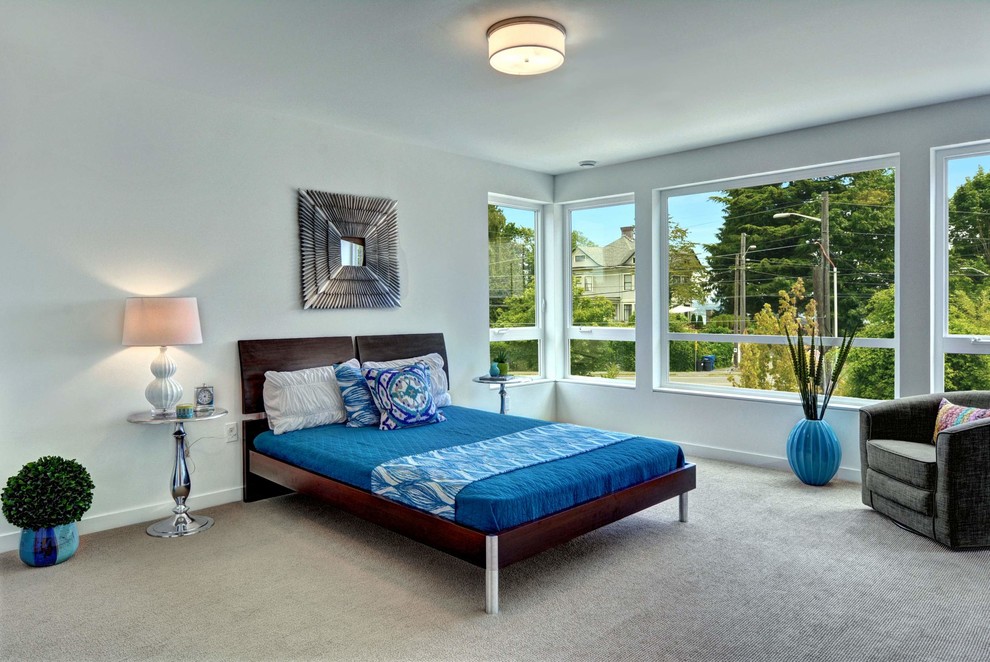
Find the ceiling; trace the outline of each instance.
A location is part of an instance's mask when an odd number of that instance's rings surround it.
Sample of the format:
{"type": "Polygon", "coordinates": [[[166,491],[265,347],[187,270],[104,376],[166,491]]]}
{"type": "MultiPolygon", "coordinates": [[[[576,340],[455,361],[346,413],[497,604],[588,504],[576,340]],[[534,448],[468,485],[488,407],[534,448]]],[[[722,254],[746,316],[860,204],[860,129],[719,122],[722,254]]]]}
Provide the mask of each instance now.
{"type": "Polygon", "coordinates": [[[990,1],[981,0],[479,0],[1,0],[0,42],[120,75],[487,160],[553,174],[576,170],[580,160],[593,159],[604,165],[905,108],[990,93],[990,1]],[[567,60],[559,70],[541,76],[515,77],[495,72],[487,65],[486,28],[497,20],[518,15],[542,15],[563,23],[567,30],[567,60]]]}

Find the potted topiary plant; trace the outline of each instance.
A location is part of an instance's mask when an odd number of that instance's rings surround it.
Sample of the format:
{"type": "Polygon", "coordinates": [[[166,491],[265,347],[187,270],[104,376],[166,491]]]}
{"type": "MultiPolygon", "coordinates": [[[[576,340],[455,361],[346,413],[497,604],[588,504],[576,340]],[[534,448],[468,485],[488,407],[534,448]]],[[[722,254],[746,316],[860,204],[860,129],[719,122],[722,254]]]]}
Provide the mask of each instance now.
{"type": "Polygon", "coordinates": [[[502,376],[509,376],[509,370],[508,366],[509,354],[505,348],[498,348],[493,355],[493,362],[495,362],[498,368],[499,374],[502,376]]]}
{"type": "Polygon", "coordinates": [[[48,566],[63,562],[72,556],[78,548],[78,534],[76,523],[91,506],[94,484],[88,471],[76,461],[54,456],[46,456],[27,464],[15,475],[9,478],[0,496],[3,516],[12,524],[22,529],[19,551],[21,560],[29,566],[48,566]]]}

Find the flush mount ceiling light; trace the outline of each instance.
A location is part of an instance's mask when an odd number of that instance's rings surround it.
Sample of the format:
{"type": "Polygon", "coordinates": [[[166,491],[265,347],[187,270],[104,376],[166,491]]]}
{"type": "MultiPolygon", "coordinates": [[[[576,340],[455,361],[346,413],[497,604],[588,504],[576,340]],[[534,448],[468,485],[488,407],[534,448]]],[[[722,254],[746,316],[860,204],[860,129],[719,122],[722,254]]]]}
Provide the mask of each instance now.
{"type": "Polygon", "coordinates": [[[497,22],[488,29],[489,57],[491,66],[500,72],[516,75],[533,75],[549,72],[559,67],[564,62],[565,46],[565,28],[559,23],[550,19],[529,16],[510,18],[497,22]]]}

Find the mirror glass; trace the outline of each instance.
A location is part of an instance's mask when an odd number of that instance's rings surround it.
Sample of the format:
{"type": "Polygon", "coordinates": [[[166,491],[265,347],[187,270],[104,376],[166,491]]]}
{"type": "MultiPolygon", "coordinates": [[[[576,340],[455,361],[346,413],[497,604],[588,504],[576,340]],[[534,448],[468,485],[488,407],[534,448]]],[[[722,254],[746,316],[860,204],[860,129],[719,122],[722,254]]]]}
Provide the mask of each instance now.
{"type": "Polygon", "coordinates": [[[365,262],[364,255],[364,239],[357,237],[341,237],[340,246],[341,262],[342,266],[364,266],[365,262]]]}

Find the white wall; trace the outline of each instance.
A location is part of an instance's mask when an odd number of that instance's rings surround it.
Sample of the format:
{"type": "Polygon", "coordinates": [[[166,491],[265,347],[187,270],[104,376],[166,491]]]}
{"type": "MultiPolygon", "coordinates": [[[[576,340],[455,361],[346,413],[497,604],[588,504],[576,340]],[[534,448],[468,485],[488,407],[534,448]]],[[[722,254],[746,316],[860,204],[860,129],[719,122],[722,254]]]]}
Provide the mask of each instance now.
{"type": "MultiPolygon", "coordinates": [[[[642,275],[655,265],[652,201],[656,189],[859,158],[899,154],[897,265],[899,394],[904,395],[929,392],[932,357],[931,307],[932,195],[931,151],[933,147],[990,139],[990,97],[981,97],[692,151],[558,176],[555,180],[556,203],[634,192],[636,200],[637,266],[642,275]]],[[[620,428],[682,442],[688,453],[786,467],[785,442],[789,430],[802,415],[796,396],[791,404],[752,401],[654,391],[650,370],[640,370],[634,390],[563,382],[557,388],[557,417],[571,422],[620,428]]],[[[831,406],[827,417],[841,440],[843,455],[840,477],[859,480],[858,410],[831,406]]],[[[651,320],[653,315],[651,278],[637,278],[637,320],[651,320]]],[[[653,366],[652,328],[641,323],[637,329],[637,366],[653,366]]],[[[657,131],[664,130],[659,115],[657,131]]]]}
{"type": "MultiPolygon", "coordinates": [[[[214,384],[219,405],[232,410],[228,418],[188,425],[189,442],[205,436],[192,448],[192,508],[240,499],[241,448],[220,440],[225,422],[241,420],[236,340],[250,338],[440,331],[446,333],[455,402],[496,411],[498,396],[469,380],[487,369],[487,198],[489,191],[544,201],[552,199],[552,177],[455,156],[101,73],[92,68],[51,60],[41,47],[31,52],[5,47],[0,57],[0,267],[3,356],[0,383],[0,481],[42,455],[57,454],[78,459],[92,473],[96,486],[94,505],[80,526],[82,532],[165,517],[173,504],[168,493],[174,446],[167,427],[128,425],[126,415],[148,407],[143,394],[156,348],[125,348],[120,345],[124,298],[133,295],[187,295],[199,298],[205,344],[170,349],[189,400],[197,383],[214,384]],[[305,311],[301,310],[296,198],[297,187],[397,199],[403,306],[387,310],[305,311]]],[[[514,414],[553,417],[552,383],[515,390],[514,414]]],[[[0,519],[0,551],[16,547],[17,531],[0,519]]]]}

